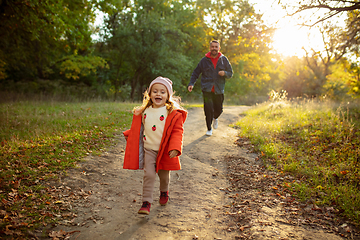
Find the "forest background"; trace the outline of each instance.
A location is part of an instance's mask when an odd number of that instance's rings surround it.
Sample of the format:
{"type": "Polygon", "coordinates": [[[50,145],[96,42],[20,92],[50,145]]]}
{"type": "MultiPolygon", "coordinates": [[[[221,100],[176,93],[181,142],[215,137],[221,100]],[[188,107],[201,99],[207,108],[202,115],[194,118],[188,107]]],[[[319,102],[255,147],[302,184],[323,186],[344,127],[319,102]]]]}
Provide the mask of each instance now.
{"type": "Polygon", "coordinates": [[[192,72],[200,60],[208,50],[210,40],[217,39],[221,41],[221,52],[228,57],[233,67],[234,75],[226,84],[226,100],[228,104],[253,104],[267,100],[271,91],[286,90],[289,98],[304,97],[324,97],[336,100],[348,100],[360,98],[360,75],[359,53],[360,33],[360,4],[357,0],[351,1],[332,1],[322,0],[323,5],[317,5],[315,1],[307,0],[290,9],[286,2],[282,1],[273,2],[289,9],[289,14],[309,10],[323,8],[327,11],[317,15],[316,26],[323,39],[323,45],[317,49],[304,49],[304,57],[295,56],[287,57],[279,55],[272,47],[272,38],[276,29],[272,26],[267,26],[262,17],[247,0],[220,0],[216,1],[204,0],[122,0],[20,0],[12,1],[0,0],[0,88],[3,101],[34,98],[49,98],[70,101],[104,100],[125,101],[136,101],[141,100],[143,92],[154,78],[160,75],[170,78],[174,83],[174,89],[185,101],[200,100],[201,96],[200,87],[195,88],[195,94],[189,94],[186,89],[192,72]],[[339,26],[329,18],[343,12],[345,23],[339,26]],[[100,27],[94,27],[96,16],[100,11],[104,15],[103,22],[100,27]],[[98,37],[93,39],[95,33],[98,37]]]}

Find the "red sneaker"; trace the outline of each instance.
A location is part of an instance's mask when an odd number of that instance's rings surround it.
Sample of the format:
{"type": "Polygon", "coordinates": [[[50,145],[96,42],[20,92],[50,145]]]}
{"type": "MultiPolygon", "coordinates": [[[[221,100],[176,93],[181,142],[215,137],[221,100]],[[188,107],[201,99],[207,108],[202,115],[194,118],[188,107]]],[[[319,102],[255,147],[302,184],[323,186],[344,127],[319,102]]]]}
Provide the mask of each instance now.
{"type": "Polygon", "coordinates": [[[151,203],[150,203],[146,201],[144,203],[143,201],[142,207],[139,209],[138,214],[144,214],[149,215],[150,211],[151,203]]]}
{"type": "Polygon", "coordinates": [[[168,191],[164,192],[161,192],[159,201],[160,205],[165,206],[167,203],[169,199],[168,191]]]}

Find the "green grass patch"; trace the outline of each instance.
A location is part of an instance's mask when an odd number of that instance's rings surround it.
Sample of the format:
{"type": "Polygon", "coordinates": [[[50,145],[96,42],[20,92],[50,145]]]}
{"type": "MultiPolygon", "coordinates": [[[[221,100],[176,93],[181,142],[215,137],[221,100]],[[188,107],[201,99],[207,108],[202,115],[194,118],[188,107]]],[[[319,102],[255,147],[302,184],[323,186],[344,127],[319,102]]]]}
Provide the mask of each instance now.
{"type": "Polygon", "coordinates": [[[342,211],[344,215],[360,224],[360,105],[356,103],[339,105],[328,102],[305,101],[299,102],[281,100],[269,102],[259,105],[246,112],[246,116],[235,125],[241,129],[240,136],[249,138],[256,147],[265,162],[280,171],[289,173],[296,176],[301,180],[290,183],[291,189],[303,201],[311,199],[320,204],[335,205],[342,211]]]}
{"type": "Polygon", "coordinates": [[[0,216],[3,220],[0,224],[0,236],[9,233],[11,237],[23,234],[27,228],[34,228],[51,222],[55,214],[62,210],[51,200],[51,188],[45,183],[50,179],[55,179],[61,174],[65,173],[68,168],[75,166],[77,161],[89,154],[100,154],[103,150],[117,143],[115,135],[120,135],[122,131],[130,127],[132,116],[131,110],[138,104],[106,102],[76,103],[52,102],[48,103],[42,102],[16,102],[0,104],[0,216]]]}

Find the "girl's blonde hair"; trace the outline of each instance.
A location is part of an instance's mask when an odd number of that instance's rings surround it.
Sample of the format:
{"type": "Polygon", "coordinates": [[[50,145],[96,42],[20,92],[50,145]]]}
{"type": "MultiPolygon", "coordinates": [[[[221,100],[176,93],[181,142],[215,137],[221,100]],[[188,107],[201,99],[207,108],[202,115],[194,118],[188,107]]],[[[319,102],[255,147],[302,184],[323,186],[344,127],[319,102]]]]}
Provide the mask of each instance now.
{"type": "MultiPolygon", "coordinates": [[[[143,95],[144,95],[142,105],[134,108],[132,112],[136,115],[142,114],[148,107],[152,106],[153,103],[150,97],[149,92],[151,92],[151,89],[145,91],[143,95]]],[[[168,112],[169,115],[174,109],[183,109],[181,105],[180,106],[181,100],[182,99],[178,96],[174,96],[175,92],[171,96],[168,92],[169,97],[166,101],[165,105],[168,112]]]]}

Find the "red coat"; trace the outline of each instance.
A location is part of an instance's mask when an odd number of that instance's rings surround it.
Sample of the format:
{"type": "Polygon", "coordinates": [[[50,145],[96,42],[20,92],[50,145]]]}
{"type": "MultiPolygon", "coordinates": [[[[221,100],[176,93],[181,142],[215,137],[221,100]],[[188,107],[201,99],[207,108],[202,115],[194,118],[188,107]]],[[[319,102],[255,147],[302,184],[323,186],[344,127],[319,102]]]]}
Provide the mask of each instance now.
{"type": "MultiPolygon", "coordinates": [[[[163,135],[161,141],[159,150],[156,161],[156,173],[159,170],[180,170],[181,168],[179,157],[182,153],[183,137],[183,131],[184,133],[183,125],[187,116],[187,112],[184,110],[176,109],[169,114],[166,119],[163,135]],[[179,150],[179,155],[171,159],[168,154],[170,150],[179,150]]],[[[123,168],[126,169],[130,169],[134,170],[143,169],[144,155],[143,131],[142,114],[133,116],[132,124],[130,129],[123,132],[124,136],[128,136],[126,147],[123,168]]]]}

